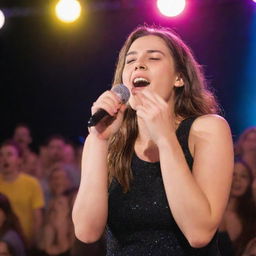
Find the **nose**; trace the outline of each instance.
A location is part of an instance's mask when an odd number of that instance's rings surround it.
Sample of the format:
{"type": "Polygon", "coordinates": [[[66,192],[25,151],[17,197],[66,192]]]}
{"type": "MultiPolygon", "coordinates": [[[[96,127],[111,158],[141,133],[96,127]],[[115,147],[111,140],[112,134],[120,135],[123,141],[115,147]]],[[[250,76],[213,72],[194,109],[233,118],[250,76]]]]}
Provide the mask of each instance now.
{"type": "Polygon", "coordinates": [[[143,63],[139,62],[137,64],[136,62],[135,69],[136,70],[147,70],[147,66],[143,63]]]}
{"type": "Polygon", "coordinates": [[[240,182],[241,181],[241,177],[237,176],[239,175],[234,175],[233,180],[233,182],[240,182]]]}

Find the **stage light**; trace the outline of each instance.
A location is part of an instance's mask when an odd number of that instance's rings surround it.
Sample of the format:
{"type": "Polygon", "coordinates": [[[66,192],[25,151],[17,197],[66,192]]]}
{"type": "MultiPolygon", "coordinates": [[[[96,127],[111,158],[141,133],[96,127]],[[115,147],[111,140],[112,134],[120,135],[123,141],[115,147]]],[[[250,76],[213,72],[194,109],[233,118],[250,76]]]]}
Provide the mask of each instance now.
{"type": "Polygon", "coordinates": [[[81,6],[78,0],[60,0],[57,4],[55,10],[57,16],[60,20],[64,22],[69,23],[73,22],[79,18],[81,13],[81,6]]]}
{"type": "Polygon", "coordinates": [[[2,28],[5,22],[5,18],[4,14],[0,9],[0,30],[2,28]]]}
{"type": "Polygon", "coordinates": [[[169,17],[173,17],[178,15],[184,10],[186,3],[186,1],[184,0],[158,0],[157,2],[157,6],[160,12],[164,15],[169,17]]]}

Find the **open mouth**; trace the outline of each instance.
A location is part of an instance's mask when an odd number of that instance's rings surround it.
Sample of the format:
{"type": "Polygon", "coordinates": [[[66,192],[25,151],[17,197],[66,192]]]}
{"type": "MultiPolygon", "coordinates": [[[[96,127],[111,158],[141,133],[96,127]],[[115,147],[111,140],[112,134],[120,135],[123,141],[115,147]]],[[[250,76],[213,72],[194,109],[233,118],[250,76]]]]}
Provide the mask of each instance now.
{"type": "Polygon", "coordinates": [[[136,78],[133,80],[133,83],[134,87],[144,87],[149,85],[150,83],[147,79],[140,77],[136,78]]]}
{"type": "Polygon", "coordinates": [[[241,188],[240,184],[233,184],[232,187],[232,189],[236,190],[240,190],[241,188]]]}

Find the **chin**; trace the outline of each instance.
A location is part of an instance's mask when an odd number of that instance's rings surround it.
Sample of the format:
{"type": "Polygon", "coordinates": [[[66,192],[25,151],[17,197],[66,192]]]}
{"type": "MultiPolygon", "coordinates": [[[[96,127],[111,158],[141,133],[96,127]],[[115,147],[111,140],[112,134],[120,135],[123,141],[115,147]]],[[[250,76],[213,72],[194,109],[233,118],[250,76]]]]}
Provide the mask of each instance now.
{"type": "Polygon", "coordinates": [[[232,196],[238,198],[244,195],[245,192],[243,191],[233,191],[232,194],[232,196]]]}
{"type": "Polygon", "coordinates": [[[132,99],[129,101],[129,107],[135,111],[137,110],[137,106],[139,106],[139,103],[132,99]]]}

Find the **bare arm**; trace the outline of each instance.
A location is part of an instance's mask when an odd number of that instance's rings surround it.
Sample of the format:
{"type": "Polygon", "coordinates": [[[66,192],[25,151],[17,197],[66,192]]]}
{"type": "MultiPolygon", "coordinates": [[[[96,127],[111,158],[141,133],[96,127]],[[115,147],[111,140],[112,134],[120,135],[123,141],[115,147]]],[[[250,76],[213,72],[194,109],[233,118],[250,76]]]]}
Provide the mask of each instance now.
{"type": "Polygon", "coordinates": [[[74,205],[72,214],[75,230],[75,234],[79,240],[88,243],[97,241],[101,236],[104,230],[107,221],[108,205],[108,172],[107,165],[108,143],[108,139],[118,130],[121,125],[126,106],[119,102],[120,100],[112,91],[105,91],[92,106],[92,113],[94,113],[100,108],[105,110],[113,117],[113,121],[110,125],[108,122],[99,122],[96,126],[92,128],[89,135],[86,140],[83,151],[82,158],[82,170],[80,186],[74,205]]]}
{"type": "Polygon", "coordinates": [[[75,233],[79,240],[88,243],[93,242],[99,239],[103,232],[107,221],[108,203],[108,184],[107,161],[107,153],[108,145],[106,141],[98,139],[96,135],[90,134],[87,138],[84,147],[82,158],[82,171],[80,187],[74,204],[72,215],[75,228],[75,233]]]}
{"type": "Polygon", "coordinates": [[[209,243],[218,227],[227,203],[232,180],[233,166],[234,162],[233,155],[233,148],[230,130],[226,121],[218,115],[205,115],[197,118],[194,122],[191,128],[189,140],[193,150],[194,163],[192,173],[190,170],[185,158],[181,147],[177,139],[173,123],[172,111],[170,111],[170,105],[166,102],[158,95],[150,90],[143,90],[138,96],[143,104],[137,107],[137,114],[144,122],[151,138],[158,147],[162,174],[165,189],[169,205],[175,220],[181,230],[189,242],[193,247],[202,247],[209,243]]]}
{"type": "Polygon", "coordinates": [[[206,245],[210,241],[217,229],[225,209],[228,198],[232,180],[233,162],[233,149],[231,136],[229,128],[225,120],[217,116],[209,115],[200,117],[196,120],[192,127],[190,136],[194,142],[194,162],[192,174],[187,164],[181,148],[174,133],[168,140],[160,142],[159,146],[161,167],[165,188],[169,204],[173,215],[178,225],[190,243],[194,247],[201,247],[206,245]]]}

